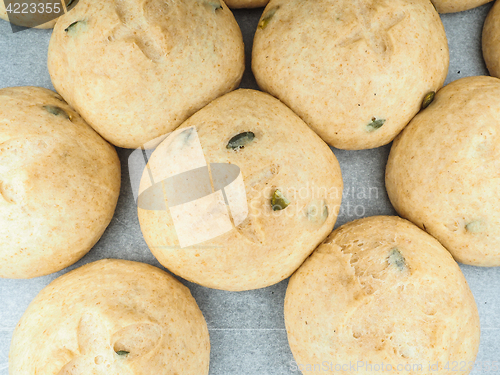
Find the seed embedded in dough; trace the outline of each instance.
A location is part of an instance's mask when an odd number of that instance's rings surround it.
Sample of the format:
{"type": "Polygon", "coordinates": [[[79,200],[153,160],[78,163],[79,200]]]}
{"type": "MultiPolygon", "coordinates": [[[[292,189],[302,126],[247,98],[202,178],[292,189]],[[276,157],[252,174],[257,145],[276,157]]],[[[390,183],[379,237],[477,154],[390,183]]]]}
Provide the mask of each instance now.
{"type": "Polygon", "coordinates": [[[265,29],[276,12],[279,8],[279,6],[268,11],[266,14],[259,23],[258,26],[259,29],[265,29]]]}
{"type": "Polygon", "coordinates": [[[466,232],[475,233],[479,233],[483,231],[483,226],[480,220],[475,220],[471,222],[470,221],[467,225],[466,223],[465,229],[468,231],[466,232]]]}
{"type": "Polygon", "coordinates": [[[226,147],[227,149],[231,149],[237,151],[244,147],[250,143],[255,139],[255,134],[252,132],[243,132],[231,138],[228,143],[226,147]]]}
{"type": "Polygon", "coordinates": [[[327,219],[328,217],[328,207],[325,200],[312,200],[307,207],[306,214],[307,218],[310,222],[322,225],[327,219]]]}
{"type": "Polygon", "coordinates": [[[375,117],[373,117],[371,122],[367,125],[367,130],[368,132],[372,132],[382,127],[386,121],[385,119],[378,119],[375,117]]]}
{"type": "Polygon", "coordinates": [[[58,116],[62,115],[65,118],[69,120],[71,118],[66,111],[59,107],[50,105],[45,105],[43,108],[48,112],[53,115],[58,116]]]}
{"type": "Polygon", "coordinates": [[[285,209],[290,203],[290,201],[282,194],[280,190],[276,189],[271,199],[271,203],[273,211],[276,211],[285,209]]]}
{"type": "Polygon", "coordinates": [[[211,6],[215,13],[218,10],[223,9],[222,5],[221,5],[220,1],[216,0],[211,0],[213,1],[207,1],[207,5],[211,6]]]}
{"type": "Polygon", "coordinates": [[[403,271],[406,269],[406,262],[404,257],[402,254],[399,249],[395,248],[390,251],[388,259],[388,263],[392,266],[395,266],[398,270],[403,271]]]}
{"type": "Polygon", "coordinates": [[[432,91],[425,95],[425,96],[422,103],[422,109],[426,109],[434,100],[436,92],[432,91]]]}
{"type": "Polygon", "coordinates": [[[69,36],[76,36],[77,33],[79,29],[86,24],[85,21],[79,21],[76,21],[71,24],[64,30],[67,34],[69,36]]]}

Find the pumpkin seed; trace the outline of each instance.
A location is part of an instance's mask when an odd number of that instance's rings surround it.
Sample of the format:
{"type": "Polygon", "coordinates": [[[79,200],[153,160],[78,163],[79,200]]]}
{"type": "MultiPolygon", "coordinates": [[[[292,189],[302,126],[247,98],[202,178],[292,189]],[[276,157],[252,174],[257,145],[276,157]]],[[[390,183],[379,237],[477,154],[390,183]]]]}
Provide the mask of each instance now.
{"type": "Polygon", "coordinates": [[[49,105],[45,105],[43,108],[48,112],[53,115],[58,116],[62,116],[67,119],[70,120],[71,118],[62,108],[55,106],[49,105]]]}
{"type": "Polygon", "coordinates": [[[207,4],[212,7],[214,11],[216,11],[224,8],[222,6],[220,2],[221,1],[215,0],[211,0],[213,1],[207,1],[207,4]]]}
{"type": "Polygon", "coordinates": [[[466,230],[471,233],[479,233],[483,231],[483,226],[481,222],[482,221],[476,220],[475,221],[469,222],[465,227],[466,230]]]}
{"type": "Polygon", "coordinates": [[[428,107],[434,100],[436,92],[432,91],[428,93],[427,93],[424,98],[422,104],[422,109],[424,109],[428,107]]]}
{"type": "Polygon", "coordinates": [[[64,31],[67,33],[75,27],[80,21],[75,21],[77,22],[74,22],[67,27],[64,31]]]}
{"type": "Polygon", "coordinates": [[[255,136],[256,135],[252,132],[243,132],[231,138],[228,143],[226,147],[227,149],[231,149],[237,151],[250,143],[254,140],[255,136]]]}
{"type": "Polygon", "coordinates": [[[79,21],[76,21],[69,25],[65,30],[66,34],[70,36],[76,36],[77,33],[79,29],[80,29],[87,24],[86,23],[85,21],[79,21]]]}
{"type": "Polygon", "coordinates": [[[388,263],[392,266],[394,266],[400,271],[404,271],[406,268],[406,264],[405,259],[400,251],[396,248],[395,248],[390,251],[388,259],[388,263]]]}
{"type": "Polygon", "coordinates": [[[325,200],[314,200],[307,206],[306,216],[310,222],[322,225],[327,219],[328,217],[328,207],[325,200]]]}
{"type": "Polygon", "coordinates": [[[371,122],[367,125],[367,128],[368,132],[372,132],[382,127],[386,121],[385,119],[378,119],[374,117],[373,117],[371,122]]]}
{"type": "Polygon", "coordinates": [[[271,204],[273,211],[283,210],[284,209],[290,204],[290,202],[281,192],[281,191],[277,189],[273,194],[272,198],[271,199],[271,204]]]}
{"type": "Polygon", "coordinates": [[[279,6],[268,11],[263,17],[257,26],[261,29],[265,29],[272,18],[276,12],[279,8],[279,6]]]}
{"type": "Polygon", "coordinates": [[[124,356],[129,354],[130,352],[122,350],[118,351],[116,353],[121,356],[124,356]]]}

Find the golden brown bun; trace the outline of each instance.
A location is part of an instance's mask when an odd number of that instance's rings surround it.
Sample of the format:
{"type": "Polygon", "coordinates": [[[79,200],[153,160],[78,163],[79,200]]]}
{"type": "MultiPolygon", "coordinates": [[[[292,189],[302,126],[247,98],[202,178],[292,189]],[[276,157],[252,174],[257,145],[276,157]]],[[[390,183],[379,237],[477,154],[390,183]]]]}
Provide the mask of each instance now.
{"type": "Polygon", "coordinates": [[[54,87],[81,115],[97,132],[114,145],[127,148],[138,148],[150,141],[175,129],[191,115],[216,98],[237,87],[244,71],[244,49],[241,32],[230,10],[220,0],[175,0],[167,2],[162,0],[119,0],[113,1],[81,0],[73,10],[60,18],[54,29],[49,47],[48,66],[54,87]]]}
{"type": "Polygon", "coordinates": [[[56,272],[74,263],[86,254],[99,239],[112,219],[120,190],[120,163],[115,149],[104,140],[82,120],[80,116],[55,93],[46,89],[35,87],[15,87],[0,90],[0,186],[0,277],[17,278],[30,278],[56,272]]]}
{"type": "Polygon", "coordinates": [[[500,80],[492,77],[468,77],[453,82],[438,92],[433,103],[413,119],[411,123],[393,143],[386,170],[386,186],[390,200],[398,213],[434,236],[450,251],[456,260],[462,263],[479,266],[500,266],[500,198],[498,191],[500,148],[500,80]]]}
{"type": "Polygon", "coordinates": [[[397,217],[379,216],[356,220],[335,230],[290,279],[285,300],[285,320],[290,346],[296,362],[305,374],[359,374],[388,373],[401,375],[434,374],[468,374],[472,368],[478,349],[480,332],[478,311],[472,294],[460,269],[448,252],[439,242],[409,222],[397,217]],[[440,368],[428,369],[438,361],[440,368]],[[462,365],[453,367],[453,361],[459,361],[462,365]],[[321,367],[326,362],[329,367],[321,367]]]}
{"type": "Polygon", "coordinates": [[[252,66],[257,82],[262,89],[277,97],[293,110],[328,144],[341,149],[369,149],[387,144],[402,130],[420,109],[425,95],[439,89],[443,84],[447,75],[449,60],[448,46],[445,31],[439,16],[429,0],[340,0],[332,2],[328,0],[305,1],[301,0],[271,0],[264,12],[254,38],[252,66]]]}
{"type": "MultiPolygon", "coordinates": [[[[150,210],[139,207],[139,221],[147,244],[160,263],[179,276],[207,287],[236,291],[260,288],[275,284],[291,275],[315,248],[333,229],[340,205],[343,186],[339,164],[329,147],[288,108],[270,95],[255,90],[237,90],[216,100],[186,121],[179,130],[184,133],[173,141],[169,137],[155,150],[143,175],[141,189],[150,186],[150,176],[160,175],[162,170],[182,165],[177,155],[190,151],[191,141],[199,138],[202,150],[201,158],[208,163],[229,163],[241,169],[242,205],[249,207],[235,227],[234,205],[230,206],[233,222],[222,220],[222,213],[228,212],[223,199],[219,205],[215,199],[210,201],[209,209],[200,214],[200,206],[187,209],[178,214],[179,206],[169,206],[162,210],[150,210]],[[228,149],[227,145],[233,137],[246,132],[254,133],[254,139],[239,150],[228,149]],[[207,226],[212,232],[217,231],[217,236],[184,246],[183,239],[192,240],[207,226]],[[272,199],[276,191],[280,191],[290,203],[283,210],[273,210],[272,199]],[[174,221],[178,216],[180,221],[192,218],[197,226],[179,236],[179,228],[174,221]]],[[[160,201],[167,205],[172,200],[160,190],[160,201]]],[[[166,190],[169,186],[164,179],[162,187],[166,190]]],[[[185,162],[187,166],[194,158],[188,158],[185,162]]],[[[209,195],[217,199],[217,193],[209,195]]]]}
{"type": "Polygon", "coordinates": [[[490,75],[500,78],[500,6],[498,2],[495,2],[486,19],[483,30],[482,39],[482,48],[484,59],[490,75]]]}
{"type": "Polygon", "coordinates": [[[209,333],[202,313],[187,288],[167,273],[147,264],[121,260],[100,260],[77,269],[58,278],[41,291],[29,306],[15,329],[9,356],[9,374],[14,375],[31,375],[39,373],[45,375],[152,375],[167,374],[208,375],[210,351],[209,333]]]}

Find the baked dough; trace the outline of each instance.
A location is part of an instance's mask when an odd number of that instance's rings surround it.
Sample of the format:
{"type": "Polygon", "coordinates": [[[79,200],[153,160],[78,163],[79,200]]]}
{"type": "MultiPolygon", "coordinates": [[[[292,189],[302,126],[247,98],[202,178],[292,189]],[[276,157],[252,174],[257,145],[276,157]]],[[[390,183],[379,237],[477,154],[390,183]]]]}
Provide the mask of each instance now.
{"type": "Polygon", "coordinates": [[[500,197],[498,192],[500,149],[500,79],[489,77],[469,77],[453,82],[437,93],[434,103],[414,118],[408,127],[394,142],[389,157],[386,172],[386,186],[391,202],[400,215],[410,220],[434,236],[450,251],[457,261],[475,266],[500,266],[500,197]]]}
{"type": "Polygon", "coordinates": [[[262,7],[266,6],[269,1],[270,0],[227,0],[224,2],[228,5],[227,6],[233,9],[244,8],[255,8],[262,7]]]}
{"type": "Polygon", "coordinates": [[[288,108],[270,95],[255,90],[238,90],[216,100],[194,115],[155,150],[141,180],[138,214],[143,235],[149,247],[160,263],[176,274],[190,281],[212,288],[237,291],[261,288],[274,284],[290,276],[316,247],[333,229],[340,206],[343,186],[339,164],[329,147],[288,108]],[[171,177],[203,165],[205,161],[210,165],[212,181],[206,176],[208,189],[194,197],[197,188],[201,189],[202,183],[184,184],[180,177],[172,183],[171,177]],[[224,189],[232,218],[231,222],[226,204],[217,185],[216,167],[222,164],[224,168],[217,173],[229,174],[232,167],[241,172],[242,180],[235,179],[232,185],[224,189]],[[164,208],[145,206],[152,199],[164,204],[164,208]],[[177,205],[174,200],[189,201],[192,205],[177,205]],[[184,199],[174,196],[181,192],[189,192],[184,199]],[[198,152],[194,147],[198,141],[202,144],[198,152]],[[205,228],[209,230],[206,238],[201,236],[205,228]],[[151,176],[156,184],[151,187],[151,176]],[[159,186],[156,195],[153,186],[159,186]],[[167,195],[169,187],[174,193],[167,195]],[[187,223],[195,227],[182,227],[187,223]]]}
{"type": "Polygon", "coordinates": [[[439,13],[452,13],[456,12],[465,11],[485,4],[490,2],[493,0],[432,0],[432,2],[436,8],[439,13]]]}
{"type": "MultiPolygon", "coordinates": [[[[10,21],[6,11],[5,0],[0,0],[0,19],[2,19],[6,21],[10,21]]],[[[41,29],[46,29],[53,28],[57,20],[58,19],[55,19],[38,26],[36,26],[36,28],[41,29]]],[[[38,1],[41,3],[46,3],[46,1],[38,1]]],[[[33,0],[32,0],[27,3],[33,3],[33,0]]],[[[61,7],[62,9],[62,5],[61,3],[61,7]]]]}
{"type": "Polygon", "coordinates": [[[449,60],[448,46],[444,28],[438,14],[428,0],[341,0],[337,1],[321,0],[310,2],[299,0],[272,0],[265,9],[254,39],[252,66],[257,82],[261,88],[280,99],[299,115],[328,144],[341,149],[365,149],[386,145],[401,131],[420,109],[425,95],[441,88],[447,75],[449,60]]]}
{"type": "Polygon", "coordinates": [[[167,2],[162,0],[119,0],[113,1],[81,0],[73,10],[60,18],[54,29],[49,47],[48,66],[54,87],[81,115],[97,132],[114,145],[127,148],[138,148],[152,140],[175,129],[192,114],[216,98],[237,87],[244,71],[244,49],[241,32],[230,10],[220,0],[176,0],[167,2]]]}
{"type": "Polygon", "coordinates": [[[482,39],[482,48],[484,59],[490,75],[500,78],[500,3],[495,3],[489,13],[484,24],[482,39]]]}
{"type": "Polygon", "coordinates": [[[298,368],[305,374],[370,374],[375,373],[406,374],[468,374],[472,368],[478,350],[480,334],[478,311],[473,296],[459,267],[438,241],[409,222],[397,217],[380,216],[360,219],[338,228],[311,256],[290,279],[285,300],[285,320],[290,346],[298,368]],[[460,366],[453,365],[456,360],[460,366]]]}
{"type": "Polygon", "coordinates": [[[86,254],[100,238],[113,216],[120,189],[120,163],[115,149],[90,128],[73,109],[64,102],[60,96],[50,90],[34,87],[1,88],[0,96],[0,277],[13,278],[30,278],[56,272],[74,263],[86,254]]]}
{"type": "Polygon", "coordinates": [[[155,267],[145,264],[121,260],[101,260],[84,266],[58,278],[43,290],[29,306],[15,329],[11,345],[9,360],[9,373],[19,375],[43,374],[48,375],[150,375],[167,374],[204,375],[208,374],[210,352],[209,333],[203,316],[189,290],[173,277],[155,267]]]}

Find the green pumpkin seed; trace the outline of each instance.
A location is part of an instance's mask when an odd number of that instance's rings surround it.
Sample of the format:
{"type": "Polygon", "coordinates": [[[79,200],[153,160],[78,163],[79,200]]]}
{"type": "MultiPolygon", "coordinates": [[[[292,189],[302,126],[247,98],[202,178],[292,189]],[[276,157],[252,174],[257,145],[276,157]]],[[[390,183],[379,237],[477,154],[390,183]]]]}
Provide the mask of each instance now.
{"type": "Polygon", "coordinates": [[[67,33],[71,31],[80,21],[75,21],[77,22],[74,22],[67,27],[64,31],[67,33]]]}
{"type": "Polygon", "coordinates": [[[329,214],[328,211],[328,207],[325,200],[313,200],[307,207],[306,215],[309,221],[313,223],[322,225],[327,219],[329,214]]]}
{"type": "Polygon", "coordinates": [[[213,1],[207,1],[207,3],[206,4],[210,6],[215,11],[222,9],[223,9],[222,5],[221,5],[220,1],[216,0],[211,0],[213,1]]]}
{"type": "Polygon", "coordinates": [[[46,111],[53,115],[57,116],[61,116],[65,118],[66,119],[70,120],[71,118],[62,108],[55,106],[49,105],[47,105],[43,107],[46,111]]]}
{"type": "Polygon", "coordinates": [[[76,21],[69,25],[65,30],[68,36],[72,36],[72,37],[76,36],[79,30],[83,28],[86,24],[86,22],[84,21],[76,21]]]}
{"type": "Polygon", "coordinates": [[[378,119],[374,117],[373,117],[371,122],[367,125],[367,128],[368,132],[372,132],[382,127],[386,121],[385,119],[378,119]]]}
{"type": "Polygon", "coordinates": [[[279,8],[280,7],[277,7],[270,10],[265,14],[261,20],[258,25],[258,28],[263,29],[265,29],[276,12],[279,8]]]}
{"type": "Polygon", "coordinates": [[[466,230],[471,233],[479,233],[483,231],[483,226],[481,222],[482,221],[476,220],[475,221],[469,222],[465,227],[466,230]]]}
{"type": "Polygon", "coordinates": [[[237,151],[250,143],[254,140],[255,136],[256,135],[252,132],[243,132],[231,138],[226,146],[227,149],[231,149],[237,151]]]}
{"type": "Polygon", "coordinates": [[[122,350],[118,351],[116,353],[121,356],[124,356],[129,354],[130,352],[122,350]]]}
{"type": "Polygon", "coordinates": [[[434,100],[435,96],[436,93],[433,91],[425,95],[425,96],[422,103],[422,109],[426,109],[434,100]]]}
{"type": "Polygon", "coordinates": [[[401,252],[396,248],[395,248],[390,251],[388,259],[388,263],[392,266],[396,267],[399,271],[404,271],[406,268],[406,264],[405,259],[401,252]]]}
{"type": "Polygon", "coordinates": [[[277,189],[273,194],[272,198],[271,199],[271,204],[273,211],[283,210],[284,209],[290,204],[290,202],[281,192],[281,191],[277,189]]]}

